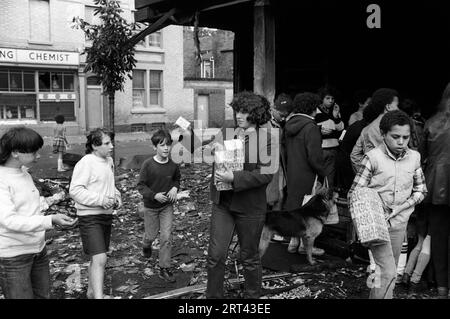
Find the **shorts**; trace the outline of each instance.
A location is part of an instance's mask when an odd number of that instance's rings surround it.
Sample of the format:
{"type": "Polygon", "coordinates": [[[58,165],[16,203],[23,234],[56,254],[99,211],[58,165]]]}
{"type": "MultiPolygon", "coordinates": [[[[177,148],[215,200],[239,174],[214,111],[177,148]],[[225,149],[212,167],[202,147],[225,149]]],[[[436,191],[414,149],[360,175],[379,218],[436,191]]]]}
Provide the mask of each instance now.
{"type": "Polygon", "coordinates": [[[84,253],[90,256],[102,253],[108,252],[109,248],[112,224],[112,215],[108,214],[101,214],[95,215],[78,216],[78,221],[79,227],[83,248],[84,253]]]}

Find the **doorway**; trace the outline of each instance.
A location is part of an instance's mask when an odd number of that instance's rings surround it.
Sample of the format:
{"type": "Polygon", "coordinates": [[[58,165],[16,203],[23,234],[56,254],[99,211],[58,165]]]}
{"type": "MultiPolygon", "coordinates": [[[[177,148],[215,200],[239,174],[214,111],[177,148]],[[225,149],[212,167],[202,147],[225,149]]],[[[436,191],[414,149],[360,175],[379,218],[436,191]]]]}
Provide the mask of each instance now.
{"type": "Polygon", "coordinates": [[[201,122],[201,127],[204,128],[208,128],[209,124],[209,95],[201,94],[199,94],[197,98],[197,114],[196,119],[201,122]]]}
{"type": "Polygon", "coordinates": [[[88,130],[91,130],[95,128],[103,127],[103,104],[102,87],[98,85],[87,85],[87,109],[86,107],[87,114],[87,122],[88,130]]]}

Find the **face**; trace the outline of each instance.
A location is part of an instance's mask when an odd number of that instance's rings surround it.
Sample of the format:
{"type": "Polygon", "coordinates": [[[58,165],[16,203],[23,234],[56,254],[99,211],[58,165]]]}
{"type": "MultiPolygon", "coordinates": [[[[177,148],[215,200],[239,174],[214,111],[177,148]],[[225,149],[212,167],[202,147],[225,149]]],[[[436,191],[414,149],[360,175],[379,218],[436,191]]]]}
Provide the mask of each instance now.
{"type": "Polygon", "coordinates": [[[236,117],[237,123],[240,128],[246,129],[250,127],[251,125],[251,123],[247,120],[249,113],[243,113],[239,111],[239,112],[236,113],[236,117]]]}
{"type": "Polygon", "coordinates": [[[386,107],[387,111],[391,111],[398,110],[399,100],[397,96],[396,95],[393,99],[393,101],[389,104],[386,105],[386,107]]]}
{"type": "Polygon", "coordinates": [[[274,118],[277,122],[283,122],[287,116],[288,115],[287,112],[283,112],[276,109],[272,108],[272,114],[274,118]]]}
{"type": "Polygon", "coordinates": [[[166,143],[166,140],[164,140],[155,147],[154,145],[154,149],[155,149],[157,154],[160,158],[164,159],[168,158],[170,152],[171,146],[166,143]]]}
{"type": "Polygon", "coordinates": [[[102,140],[102,144],[98,146],[92,145],[94,146],[92,146],[96,155],[102,157],[102,158],[106,158],[112,154],[112,151],[114,147],[109,136],[104,134],[103,133],[102,140]]]}
{"type": "Polygon", "coordinates": [[[10,154],[19,162],[21,166],[23,165],[27,167],[29,167],[36,163],[38,158],[40,158],[40,153],[39,155],[38,151],[31,153],[23,153],[15,151],[10,154]]]}
{"type": "Polygon", "coordinates": [[[335,101],[333,96],[330,95],[326,95],[323,99],[323,105],[328,109],[333,105],[335,101]]]}
{"type": "Polygon", "coordinates": [[[385,134],[383,134],[384,141],[389,149],[394,155],[398,155],[402,153],[406,150],[410,137],[410,125],[395,125],[385,134]]]}

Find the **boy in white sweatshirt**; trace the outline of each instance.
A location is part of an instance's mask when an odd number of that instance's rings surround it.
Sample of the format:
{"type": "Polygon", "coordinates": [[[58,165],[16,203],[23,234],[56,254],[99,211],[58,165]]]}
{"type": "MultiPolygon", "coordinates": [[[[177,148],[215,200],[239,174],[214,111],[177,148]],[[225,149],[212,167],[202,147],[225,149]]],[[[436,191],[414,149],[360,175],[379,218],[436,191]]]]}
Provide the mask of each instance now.
{"type": "Polygon", "coordinates": [[[6,298],[17,299],[50,298],[50,279],[49,262],[45,245],[45,230],[52,228],[54,224],[65,226],[71,226],[77,221],[63,214],[57,214],[45,216],[40,211],[40,197],[31,177],[24,166],[29,167],[39,158],[38,150],[43,146],[43,139],[39,134],[31,129],[23,127],[14,127],[7,131],[0,139],[0,274],[0,285],[6,298]]]}
{"type": "Polygon", "coordinates": [[[112,134],[102,129],[97,129],[89,133],[87,138],[86,149],[87,154],[77,163],[74,169],[70,186],[69,193],[74,200],[79,220],[79,226],[83,247],[84,253],[90,256],[89,275],[89,283],[87,293],[87,298],[104,299],[103,288],[105,266],[107,259],[106,254],[109,248],[112,220],[112,211],[114,207],[119,208],[122,204],[120,193],[116,188],[114,182],[114,165],[111,156],[113,145],[111,140],[112,134]]]}

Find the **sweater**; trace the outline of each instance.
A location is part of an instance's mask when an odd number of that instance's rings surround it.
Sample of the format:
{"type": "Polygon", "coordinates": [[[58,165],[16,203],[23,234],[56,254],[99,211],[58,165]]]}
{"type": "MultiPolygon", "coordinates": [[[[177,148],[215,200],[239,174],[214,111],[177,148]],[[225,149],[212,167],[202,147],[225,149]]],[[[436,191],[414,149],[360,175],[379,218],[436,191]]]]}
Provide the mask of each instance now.
{"type": "Polygon", "coordinates": [[[179,189],[181,176],[179,168],[171,159],[166,163],[159,163],[152,157],[144,162],[141,169],[137,186],[138,190],[142,194],[145,207],[149,208],[158,209],[168,205],[171,202],[161,203],[154,199],[155,194],[162,192],[166,194],[173,187],[179,189]]]}
{"type": "Polygon", "coordinates": [[[44,216],[40,211],[40,199],[39,192],[35,186],[29,173],[23,169],[18,169],[0,166],[0,258],[14,257],[19,255],[39,253],[45,246],[45,230],[52,228],[52,220],[51,216],[44,216]]]}
{"type": "Polygon", "coordinates": [[[322,148],[324,149],[337,147],[339,144],[338,140],[344,128],[344,124],[340,118],[334,118],[330,112],[326,113],[319,108],[317,108],[317,114],[316,112],[315,120],[318,126],[322,126],[332,130],[330,134],[324,135],[326,134],[321,133],[322,139],[322,148]]]}
{"type": "Polygon", "coordinates": [[[93,154],[87,154],[75,165],[69,190],[69,194],[74,200],[77,211],[77,215],[82,216],[87,215],[112,214],[112,208],[106,210],[101,206],[107,197],[120,198],[120,192],[116,189],[114,181],[114,166],[111,156],[105,159],[93,154]]]}

